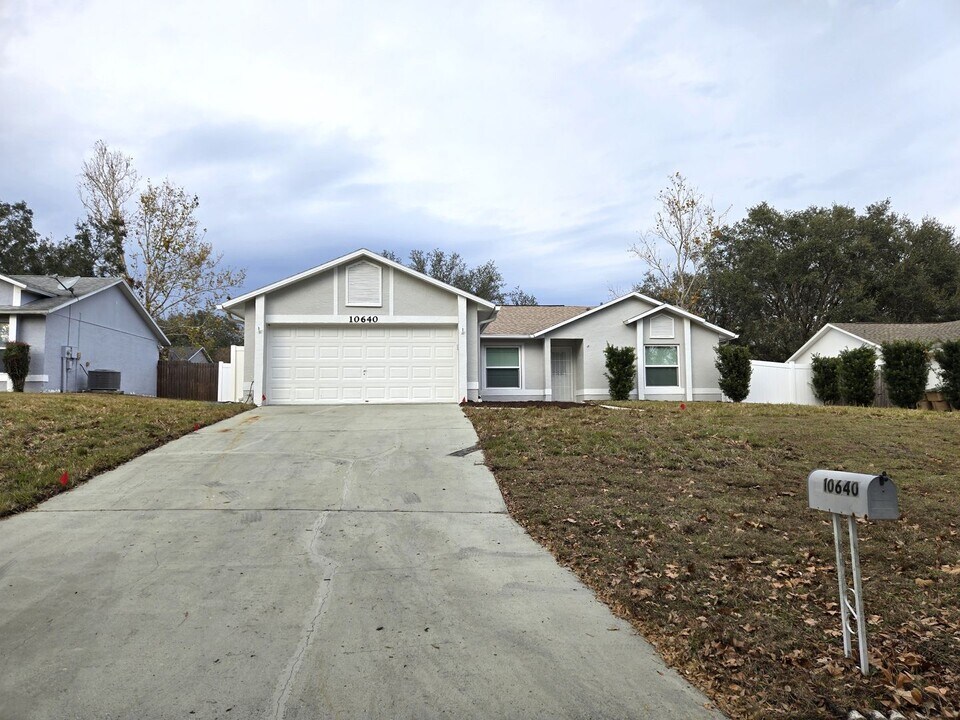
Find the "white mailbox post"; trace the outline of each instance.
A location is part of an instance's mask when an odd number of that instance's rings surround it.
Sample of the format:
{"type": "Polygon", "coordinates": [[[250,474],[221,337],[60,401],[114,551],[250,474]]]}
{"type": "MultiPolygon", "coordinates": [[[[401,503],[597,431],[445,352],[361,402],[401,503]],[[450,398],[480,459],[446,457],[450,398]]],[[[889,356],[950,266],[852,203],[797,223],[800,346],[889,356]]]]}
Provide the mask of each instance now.
{"type": "Polygon", "coordinates": [[[856,517],[873,520],[895,520],[899,518],[898,498],[895,485],[885,472],[877,475],[815,469],[808,477],[809,508],[831,513],[833,527],[840,599],[840,607],[845,657],[852,657],[852,635],[851,618],[856,622],[861,673],[869,674],[869,664],[867,654],[866,620],[864,612],[856,517]],[[852,590],[847,586],[845,572],[846,563],[843,550],[841,520],[844,515],[847,519],[852,572],[854,584],[852,590]],[[852,591],[854,603],[850,602],[849,595],[852,591]]]}

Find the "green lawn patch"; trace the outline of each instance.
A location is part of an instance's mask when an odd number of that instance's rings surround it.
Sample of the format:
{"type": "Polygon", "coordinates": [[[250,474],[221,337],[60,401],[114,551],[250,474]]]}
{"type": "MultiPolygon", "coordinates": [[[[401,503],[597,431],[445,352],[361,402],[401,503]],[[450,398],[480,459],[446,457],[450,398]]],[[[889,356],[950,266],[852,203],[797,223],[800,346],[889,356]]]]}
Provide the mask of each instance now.
{"type": "Polygon", "coordinates": [[[466,408],[512,514],[528,531],[656,646],[662,655],[734,717],[844,717],[850,709],[898,710],[908,716],[957,717],[960,710],[960,414],[866,408],[775,406],[692,403],[682,410],[676,403],[621,403],[627,411],[600,407],[507,409],[466,408]],[[860,546],[873,675],[863,679],[854,659],[842,657],[833,541],[828,515],[807,509],[806,476],[817,467],[863,472],[887,471],[898,485],[902,517],[898,522],[860,523],[860,546]]]}
{"type": "Polygon", "coordinates": [[[0,398],[0,517],[24,510],[97,474],[115,467],[141,454],[194,430],[196,425],[205,426],[235,415],[252,406],[100,394],[49,394],[1,393],[0,398]],[[64,473],[68,474],[67,483],[60,482],[64,473]]]}

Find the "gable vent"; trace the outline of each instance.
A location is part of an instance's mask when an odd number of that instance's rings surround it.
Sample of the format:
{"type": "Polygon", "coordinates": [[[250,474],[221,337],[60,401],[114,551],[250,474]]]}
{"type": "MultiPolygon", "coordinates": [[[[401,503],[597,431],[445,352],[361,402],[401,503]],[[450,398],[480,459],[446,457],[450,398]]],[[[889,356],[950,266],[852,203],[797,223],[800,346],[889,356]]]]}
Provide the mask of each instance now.
{"type": "Polygon", "coordinates": [[[675,333],[674,318],[668,315],[662,314],[652,317],[650,323],[650,331],[649,336],[652,338],[675,338],[675,333]]]}
{"type": "Polygon", "coordinates": [[[346,273],[347,284],[346,305],[353,306],[381,307],[382,303],[381,268],[371,263],[363,261],[347,266],[346,273]]]}

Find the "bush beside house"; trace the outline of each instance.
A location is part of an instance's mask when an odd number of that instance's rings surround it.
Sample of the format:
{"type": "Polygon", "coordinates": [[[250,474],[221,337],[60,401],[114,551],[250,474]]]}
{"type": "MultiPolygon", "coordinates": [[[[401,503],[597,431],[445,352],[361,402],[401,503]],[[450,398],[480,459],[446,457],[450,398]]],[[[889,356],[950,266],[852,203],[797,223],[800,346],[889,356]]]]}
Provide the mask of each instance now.
{"type": "Polygon", "coordinates": [[[4,367],[12,382],[15,392],[23,392],[30,365],[30,344],[16,341],[7,342],[3,355],[4,367]]]}
{"type": "Polygon", "coordinates": [[[628,400],[630,392],[636,384],[636,353],[634,348],[629,346],[618,347],[608,344],[604,351],[606,359],[605,363],[607,371],[605,375],[608,381],[610,399],[615,400],[628,400]]]}
{"type": "Polygon", "coordinates": [[[930,367],[929,348],[925,343],[914,341],[896,341],[883,344],[881,351],[883,362],[882,372],[891,402],[896,406],[912,408],[924,397],[930,367]]]}
{"type": "Polygon", "coordinates": [[[724,395],[736,403],[742,402],[748,396],[752,371],[750,351],[748,347],[739,345],[726,344],[716,347],[716,360],[715,365],[719,373],[719,386],[724,395]]]}
{"type": "Polygon", "coordinates": [[[836,357],[826,357],[815,354],[811,357],[812,379],[812,385],[814,394],[819,401],[826,405],[832,405],[840,403],[842,399],[839,386],[839,373],[840,359],[836,357]]]}
{"type": "Polygon", "coordinates": [[[955,408],[960,408],[960,341],[946,341],[935,351],[934,356],[940,367],[939,373],[941,382],[941,389],[946,400],[955,408]]]}
{"type": "Polygon", "coordinates": [[[839,356],[838,385],[842,399],[849,405],[868,406],[873,404],[876,392],[876,351],[871,347],[862,347],[840,351],[839,356]]]}

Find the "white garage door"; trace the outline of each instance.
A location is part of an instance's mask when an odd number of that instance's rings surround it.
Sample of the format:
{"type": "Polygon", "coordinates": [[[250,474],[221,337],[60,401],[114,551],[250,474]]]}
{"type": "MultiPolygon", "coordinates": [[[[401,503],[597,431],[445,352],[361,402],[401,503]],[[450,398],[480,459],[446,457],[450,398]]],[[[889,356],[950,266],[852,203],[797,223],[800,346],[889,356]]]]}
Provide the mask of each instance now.
{"type": "Polygon", "coordinates": [[[273,404],[340,402],[458,402],[457,355],[458,340],[456,326],[446,326],[390,326],[368,327],[312,326],[269,326],[266,348],[266,402],[273,404]]]}

